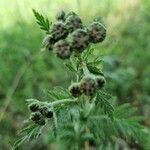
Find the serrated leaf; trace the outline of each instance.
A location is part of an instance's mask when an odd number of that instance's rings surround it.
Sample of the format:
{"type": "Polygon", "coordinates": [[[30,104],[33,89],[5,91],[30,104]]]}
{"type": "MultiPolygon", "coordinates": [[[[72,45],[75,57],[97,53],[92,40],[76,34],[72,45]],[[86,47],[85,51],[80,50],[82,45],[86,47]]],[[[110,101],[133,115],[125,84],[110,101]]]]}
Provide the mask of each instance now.
{"type": "Polygon", "coordinates": [[[37,22],[36,20],[37,24],[41,27],[39,28],[47,32],[48,33],[49,33],[50,25],[48,18],[45,18],[34,9],[33,8],[34,17],[35,15],[37,22]]]}
{"type": "Polygon", "coordinates": [[[49,97],[53,99],[53,100],[57,100],[66,99],[70,98],[71,96],[68,90],[61,87],[56,87],[52,90],[50,90],[48,91],[49,97]]]}
{"type": "Polygon", "coordinates": [[[21,130],[20,133],[22,136],[22,137],[15,142],[13,147],[14,149],[14,150],[25,141],[29,141],[32,137],[34,138],[38,138],[41,133],[42,126],[39,126],[35,124],[32,124],[28,126],[21,130]]]}
{"type": "Polygon", "coordinates": [[[88,65],[97,66],[99,66],[102,62],[102,60],[95,60],[91,62],[88,62],[88,65]]]}
{"type": "Polygon", "coordinates": [[[128,118],[132,116],[133,116],[137,109],[134,107],[130,107],[132,106],[128,103],[124,104],[123,104],[117,107],[116,108],[114,112],[114,116],[117,118],[128,118]],[[126,111],[127,110],[129,111],[126,111]]]}
{"type": "Polygon", "coordinates": [[[71,65],[68,61],[68,63],[65,63],[65,65],[70,71],[75,72],[76,72],[76,71],[72,65],[72,63],[71,65]]]}
{"type": "Polygon", "coordinates": [[[66,64],[65,62],[66,67],[71,71],[75,73],[77,73],[78,62],[78,58],[73,56],[72,56],[66,64]]]}
{"type": "Polygon", "coordinates": [[[89,47],[88,49],[83,52],[82,56],[83,60],[87,60],[89,56],[93,53],[94,49],[95,48],[89,47]]]}
{"type": "Polygon", "coordinates": [[[37,127],[37,125],[36,124],[32,124],[24,128],[20,131],[20,134],[27,133],[31,132],[33,129],[37,127]]]}
{"type": "Polygon", "coordinates": [[[26,136],[25,136],[21,138],[16,141],[13,146],[12,150],[14,150],[18,147],[25,141],[26,141],[28,137],[26,136]]]}
{"type": "Polygon", "coordinates": [[[96,75],[99,75],[104,76],[104,73],[98,68],[94,66],[96,65],[91,64],[87,64],[87,67],[90,72],[96,75]]]}
{"type": "Polygon", "coordinates": [[[105,114],[107,114],[112,120],[114,117],[113,112],[114,114],[114,108],[109,101],[110,100],[112,99],[110,98],[111,99],[107,99],[106,95],[107,97],[106,93],[100,92],[98,92],[96,102],[98,104],[103,108],[105,114]]]}

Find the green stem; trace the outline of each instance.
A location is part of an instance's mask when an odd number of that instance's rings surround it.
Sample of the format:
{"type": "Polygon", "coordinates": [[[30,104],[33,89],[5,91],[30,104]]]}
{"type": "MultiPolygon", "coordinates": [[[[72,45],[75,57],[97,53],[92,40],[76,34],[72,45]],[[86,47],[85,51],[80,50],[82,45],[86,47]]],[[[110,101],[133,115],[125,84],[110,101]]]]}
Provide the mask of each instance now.
{"type": "Polygon", "coordinates": [[[53,129],[55,138],[57,135],[57,131],[58,125],[57,120],[57,116],[55,111],[53,111],[53,115],[54,123],[53,129]]]}
{"type": "Polygon", "coordinates": [[[53,106],[54,106],[66,103],[73,103],[78,102],[78,99],[73,99],[75,100],[69,99],[62,99],[64,100],[53,101],[55,102],[48,103],[48,105],[53,106]]]}
{"type": "Polygon", "coordinates": [[[81,66],[82,62],[82,58],[81,55],[79,55],[77,56],[78,60],[77,69],[77,73],[76,78],[77,76],[77,81],[78,83],[81,77],[81,68],[82,70],[81,66]]]}
{"type": "Polygon", "coordinates": [[[90,73],[85,62],[84,64],[83,62],[82,66],[84,74],[85,75],[89,75],[90,73]]]}
{"type": "Polygon", "coordinates": [[[78,84],[79,80],[79,75],[77,73],[76,77],[76,81],[78,84]]]}

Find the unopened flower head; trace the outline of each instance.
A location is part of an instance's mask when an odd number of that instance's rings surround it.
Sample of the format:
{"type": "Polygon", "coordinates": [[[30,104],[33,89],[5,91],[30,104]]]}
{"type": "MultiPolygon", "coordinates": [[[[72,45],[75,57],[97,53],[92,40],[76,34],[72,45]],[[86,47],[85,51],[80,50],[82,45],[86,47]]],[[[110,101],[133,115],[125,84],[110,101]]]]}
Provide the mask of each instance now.
{"type": "Polygon", "coordinates": [[[69,42],[66,40],[61,40],[56,43],[55,44],[53,49],[54,53],[56,53],[57,56],[62,59],[66,59],[69,58],[72,52],[71,49],[69,42]]]}

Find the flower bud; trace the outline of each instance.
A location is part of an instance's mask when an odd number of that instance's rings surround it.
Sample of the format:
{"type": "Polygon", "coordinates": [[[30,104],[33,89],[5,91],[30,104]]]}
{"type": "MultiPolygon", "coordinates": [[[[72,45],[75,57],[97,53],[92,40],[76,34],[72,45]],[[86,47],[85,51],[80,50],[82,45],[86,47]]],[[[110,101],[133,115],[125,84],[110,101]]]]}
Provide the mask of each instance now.
{"type": "Polygon", "coordinates": [[[81,92],[79,83],[73,83],[69,88],[69,90],[72,95],[72,96],[77,97],[81,96],[82,93],[81,92]]]}
{"type": "Polygon", "coordinates": [[[41,125],[45,125],[46,121],[45,123],[45,118],[42,116],[40,112],[34,112],[36,113],[32,113],[30,119],[36,123],[37,124],[41,125]]]}
{"type": "Polygon", "coordinates": [[[44,117],[42,118],[36,122],[38,124],[42,126],[46,124],[45,118],[44,117]]]}
{"type": "Polygon", "coordinates": [[[53,45],[56,41],[53,37],[52,35],[49,35],[45,37],[43,41],[43,44],[46,49],[51,50],[52,50],[53,45]]]}
{"type": "Polygon", "coordinates": [[[50,108],[46,107],[42,107],[40,110],[41,114],[47,118],[52,118],[53,116],[53,112],[50,108]]]}
{"type": "Polygon", "coordinates": [[[39,104],[35,103],[31,103],[28,107],[30,111],[35,112],[39,110],[39,104]]]}
{"type": "Polygon", "coordinates": [[[90,41],[93,43],[97,43],[101,42],[105,39],[106,35],[106,29],[101,23],[97,22],[93,22],[88,28],[88,32],[90,37],[90,41]]]}
{"type": "Polygon", "coordinates": [[[76,30],[77,29],[79,29],[83,28],[82,21],[78,15],[74,14],[70,15],[72,14],[68,15],[67,19],[66,17],[65,25],[69,33],[70,33],[76,30]]]}
{"type": "Polygon", "coordinates": [[[39,121],[42,117],[41,113],[39,112],[34,112],[33,114],[32,112],[30,119],[35,122],[39,121]]]}
{"type": "Polygon", "coordinates": [[[67,38],[66,37],[68,33],[68,32],[65,26],[62,22],[59,22],[53,25],[52,26],[50,32],[52,36],[53,36],[56,41],[57,41],[63,38],[67,38]]]}
{"type": "Polygon", "coordinates": [[[56,19],[59,21],[65,21],[65,12],[63,11],[59,11],[56,16],[56,19]]]}
{"type": "Polygon", "coordinates": [[[97,78],[96,76],[97,87],[100,89],[104,87],[106,82],[105,78],[102,76],[98,76],[97,78]]]}
{"type": "Polygon", "coordinates": [[[71,55],[72,52],[70,46],[69,42],[65,40],[61,40],[56,43],[55,44],[53,48],[54,54],[55,52],[57,56],[62,59],[68,59],[71,55]]]}
{"type": "Polygon", "coordinates": [[[76,51],[81,53],[82,52],[88,47],[89,41],[89,36],[85,30],[81,29],[77,29],[77,30],[73,32],[70,36],[70,40],[72,49],[76,51]]]}
{"type": "Polygon", "coordinates": [[[96,91],[97,87],[97,84],[95,80],[92,76],[87,76],[83,77],[80,83],[80,86],[81,92],[88,96],[92,96],[96,91]]]}

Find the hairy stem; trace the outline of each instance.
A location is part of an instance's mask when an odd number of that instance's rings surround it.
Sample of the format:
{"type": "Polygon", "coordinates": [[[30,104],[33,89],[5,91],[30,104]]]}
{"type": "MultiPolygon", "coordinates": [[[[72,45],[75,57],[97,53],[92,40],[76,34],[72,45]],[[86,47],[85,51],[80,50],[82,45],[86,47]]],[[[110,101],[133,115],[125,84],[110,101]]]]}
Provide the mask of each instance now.
{"type": "Polygon", "coordinates": [[[91,74],[90,73],[85,62],[84,64],[83,62],[82,66],[84,74],[85,75],[91,74]]]}
{"type": "MultiPolygon", "coordinates": [[[[84,149],[86,150],[90,150],[90,148],[89,141],[85,141],[84,145],[84,149]]],[[[84,96],[85,104],[84,102],[85,106],[84,104],[85,108],[88,102],[89,105],[89,98],[84,96]]],[[[85,128],[85,132],[88,133],[90,133],[90,129],[86,126],[85,128]]]]}
{"type": "MultiPolygon", "coordinates": [[[[85,150],[90,150],[90,148],[89,141],[86,141],[85,144],[85,150]]],[[[90,133],[90,131],[88,127],[86,127],[85,130],[86,133],[90,133]]]]}
{"type": "Polygon", "coordinates": [[[66,103],[73,103],[78,102],[78,99],[63,99],[65,100],[60,100],[49,103],[48,104],[48,105],[53,106],[54,106],[66,103]]]}

